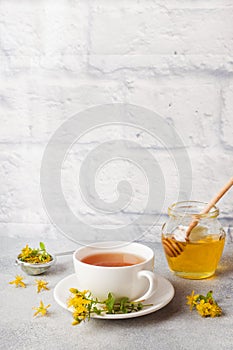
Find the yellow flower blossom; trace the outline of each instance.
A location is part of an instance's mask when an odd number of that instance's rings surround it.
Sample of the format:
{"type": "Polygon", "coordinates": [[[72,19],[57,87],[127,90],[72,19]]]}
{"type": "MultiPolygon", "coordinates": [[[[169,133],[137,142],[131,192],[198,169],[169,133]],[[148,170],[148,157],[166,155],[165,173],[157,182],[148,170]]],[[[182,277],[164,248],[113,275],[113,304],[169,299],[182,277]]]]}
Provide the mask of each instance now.
{"type": "Polygon", "coordinates": [[[187,296],[186,298],[188,299],[187,304],[188,305],[190,306],[190,310],[194,309],[192,308],[195,307],[197,303],[197,299],[199,298],[199,294],[194,295],[196,294],[194,294],[194,289],[191,294],[192,295],[187,296]]]}
{"type": "Polygon", "coordinates": [[[49,290],[49,288],[47,286],[48,282],[44,281],[46,280],[39,279],[35,279],[35,284],[37,287],[37,293],[38,293],[42,292],[40,291],[44,289],[45,290],[49,290]]]}
{"type": "Polygon", "coordinates": [[[79,305],[87,305],[91,303],[91,300],[89,299],[87,299],[86,294],[90,292],[88,290],[80,291],[76,289],[72,288],[71,287],[70,292],[75,296],[70,297],[67,302],[68,307],[70,307],[77,308],[81,306],[79,305]]]}
{"type": "Polygon", "coordinates": [[[77,308],[81,306],[79,305],[87,305],[91,303],[91,300],[87,300],[80,296],[75,296],[70,298],[69,298],[67,302],[68,307],[72,307],[77,308]]]}
{"type": "Polygon", "coordinates": [[[197,310],[199,314],[203,317],[213,317],[220,316],[222,312],[221,308],[216,304],[214,303],[205,302],[205,300],[201,300],[199,304],[196,307],[197,310]]]}
{"type": "Polygon", "coordinates": [[[22,281],[24,278],[24,277],[20,275],[16,275],[15,278],[16,279],[8,283],[11,284],[15,284],[17,288],[18,287],[21,287],[26,288],[26,284],[22,281]]]}
{"type": "Polygon", "coordinates": [[[212,317],[221,316],[222,312],[222,310],[217,304],[213,304],[210,311],[210,317],[212,317]]]}
{"type": "Polygon", "coordinates": [[[80,312],[80,310],[76,310],[73,312],[73,316],[74,322],[73,320],[72,325],[77,325],[81,323],[83,321],[88,317],[87,312],[87,310],[84,311],[82,315],[80,312]]]}
{"type": "Polygon", "coordinates": [[[47,314],[47,310],[51,305],[49,304],[46,306],[45,307],[42,301],[40,301],[40,306],[38,307],[34,307],[31,309],[38,310],[34,313],[34,317],[40,314],[43,316],[45,316],[47,314]]]}
{"type": "Polygon", "coordinates": [[[67,305],[68,307],[72,307],[74,309],[73,316],[74,322],[73,320],[72,325],[76,325],[79,324],[86,319],[90,318],[91,309],[94,302],[95,303],[92,299],[88,298],[90,297],[90,293],[88,290],[80,291],[74,288],[71,288],[70,291],[72,295],[67,301],[67,305]]]}
{"type": "Polygon", "coordinates": [[[207,317],[209,315],[209,311],[211,308],[211,304],[202,299],[198,305],[197,304],[196,308],[199,314],[203,317],[207,317]]]}
{"type": "Polygon", "coordinates": [[[71,287],[70,292],[74,295],[68,299],[67,303],[68,307],[72,307],[74,308],[73,317],[74,321],[73,321],[72,325],[76,325],[80,323],[85,320],[85,319],[90,317],[90,309],[92,301],[93,300],[87,299],[87,295],[90,292],[86,290],[82,291],[77,290],[77,289],[72,288],[71,287]]]}
{"type": "Polygon", "coordinates": [[[212,291],[208,292],[206,296],[200,295],[194,295],[194,290],[191,295],[187,297],[188,301],[187,304],[191,306],[190,307],[191,310],[195,307],[198,313],[203,317],[214,317],[219,316],[222,314],[222,310],[214,299],[212,295],[213,293],[212,291]]]}
{"type": "Polygon", "coordinates": [[[32,250],[28,245],[28,244],[22,249],[21,253],[22,261],[23,259],[24,258],[31,254],[32,250]]]}

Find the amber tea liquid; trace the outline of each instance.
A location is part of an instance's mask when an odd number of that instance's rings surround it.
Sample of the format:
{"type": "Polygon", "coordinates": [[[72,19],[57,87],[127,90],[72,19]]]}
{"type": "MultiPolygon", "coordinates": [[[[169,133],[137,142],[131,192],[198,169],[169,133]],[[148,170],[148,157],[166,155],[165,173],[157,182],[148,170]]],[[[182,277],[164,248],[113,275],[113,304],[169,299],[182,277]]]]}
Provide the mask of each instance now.
{"type": "MultiPolygon", "coordinates": [[[[220,237],[216,235],[211,235],[197,241],[191,242],[184,242],[184,250],[179,256],[175,257],[171,257],[166,254],[167,261],[170,268],[175,274],[181,277],[191,279],[201,279],[209,277],[214,274],[223,251],[225,241],[225,237],[220,237]]],[[[168,237],[168,235],[165,236],[168,237]]]]}
{"type": "Polygon", "coordinates": [[[142,263],[145,260],[140,257],[132,254],[118,252],[120,253],[113,253],[109,252],[111,253],[99,253],[91,255],[84,257],[81,261],[85,263],[98,266],[109,267],[123,267],[130,266],[142,263]]]}

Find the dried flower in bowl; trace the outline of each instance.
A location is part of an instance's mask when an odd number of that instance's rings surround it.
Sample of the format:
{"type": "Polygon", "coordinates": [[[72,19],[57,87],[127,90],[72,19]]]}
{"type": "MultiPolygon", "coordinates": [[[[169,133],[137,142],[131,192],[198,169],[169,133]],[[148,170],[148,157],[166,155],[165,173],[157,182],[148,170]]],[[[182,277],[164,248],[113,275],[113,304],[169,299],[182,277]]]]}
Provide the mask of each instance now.
{"type": "Polygon", "coordinates": [[[21,266],[21,269],[25,272],[30,275],[38,275],[43,273],[54,264],[56,260],[55,256],[48,253],[43,242],[40,242],[40,247],[38,248],[31,248],[27,245],[23,248],[21,252],[18,256],[16,260],[16,263],[21,266]]]}
{"type": "Polygon", "coordinates": [[[36,249],[35,248],[31,248],[27,245],[23,248],[21,252],[18,256],[18,259],[24,262],[36,264],[39,263],[39,264],[44,263],[50,262],[52,258],[51,256],[46,250],[45,246],[43,242],[40,242],[40,247],[36,249]]]}

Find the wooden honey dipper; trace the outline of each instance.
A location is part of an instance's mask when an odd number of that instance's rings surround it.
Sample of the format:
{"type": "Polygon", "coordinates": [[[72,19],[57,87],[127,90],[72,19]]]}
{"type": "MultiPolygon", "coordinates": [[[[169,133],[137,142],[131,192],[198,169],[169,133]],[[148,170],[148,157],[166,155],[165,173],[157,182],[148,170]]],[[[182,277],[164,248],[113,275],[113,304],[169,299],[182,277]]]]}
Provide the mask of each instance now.
{"type": "MultiPolygon", "coordinates": [[[[186,243],[177,241],[175,238],[171,237],[163,237],[162,239],[162,243],[165,251],[168,256],[172,257],[176,257],[180,255],[183,251],[185,247],[186,243]]],[[[223,196],[233,185],[233,176],[220,191],[212,199],[200,213],[199,215],[204,215],[208,213],[211,209],[223,196]]],[[[186,242],[189,241],[189,237],[192,231],[197,225],[199,221],[198,216],[191,221],[191,222],[188,227],[186,232],[186,236],[185,238],[186,242]]]]}

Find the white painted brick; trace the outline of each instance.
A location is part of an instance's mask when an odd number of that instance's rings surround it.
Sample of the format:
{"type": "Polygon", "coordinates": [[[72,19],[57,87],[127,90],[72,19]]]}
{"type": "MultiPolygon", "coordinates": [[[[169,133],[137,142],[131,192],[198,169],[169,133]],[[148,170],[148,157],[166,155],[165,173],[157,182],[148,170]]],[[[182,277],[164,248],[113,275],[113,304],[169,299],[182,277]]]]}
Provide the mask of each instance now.
{"type": "Polygon", "coordinates": [[[89,107],[96,105],[119,102],[123,102],[124,98],[124,85],[119,82],[102,81],[98,83],[94,81],[85,81],[79,85],[65,80],[56,84],[52,83],[48,83],[41,79],[34,80],[30,77],[21,83],[17,88],[11,79],[4,87],[0,88],[0,111],[3,125],[0,129],[0,137],[2,142],[10,142],[14,143],[21,142],[47,142],[56,130],[62,123],[75,114],[89,107]]]}
{"type": "MultiPolygon", "coordinates": [[[[7,237],[12,237],[15,239],[20,238],[24,238],[25,240],[25,244],[30,242],[30,239],[38,239],[38,243],[41,241],[47,242],[45,241],[50,238],[54,239],[58,239],[57,238],[60,233],[51,223],[45,224],[36,223],[18,222],[12,222],[14,223],[9,222],[3,223],[5,222],[0,222],[0,237],[9,236],[7,237]]],[[[54,248],[52,246],[51,250],[47,249],[51,252],[53,252],[54,248]]],[[[18,248],[22,250],[22,247],[18,248]]]]}
{"type": "MultiPolygon", "coordinates": [[[[233,8],[231,0],[163,0],[117,0],[59,0],[55,1],[1,0],[0,5],[0,173],[1,180],[0,193],[0,236],[5,234],[16,237],[33,235],[54,237],[59,233],[49,222],[41,201],[39,179],[42,156],[48,141],[56,129],[71,116],[89,107],[109,103],[124,102],[146,107],[158,113],[169,123],[174,126],[182,138],[188,151],[193,172],[191,180],[193,187],[192,199],[207,201],[232,175],[233,142],[232,137],[233,89],[232,84],[233,62],[233,31],[232,22],[233,8]]],[[[65,165],[65,171],[70,180],[66,182],[68,199],[75,205],[80,219],[89,224],[99,227],[111,224],[115,227],[132,223],[143,210],[147,193],[141,177],[137,177],[132,170],[127,172],[116,164],[96,179],[99,193],[105,199],[111,199],[117,181],[123,173],[135,190],[136,199],[129,208],[110,217],[99,215],[75,196],[76,184],[70,181],[77,176],[77,169],[91,150],[105,141],[123,139],[136,142],[131,148],[132,154],[140,154],[140,149],[151,153],[161,167],[166,187],[166,194],[159,223],[163,222],[168,206],[177,199],[179,188],[179,175],[172,167],[170,154],[157,141],[140,130],[128,126],[120,125],[97,129],[83,136],[71,158],[65,165]]],[[[232,191],[228,192],[219,204],[224,219],[230,222],[232,215],[232,191]]],[[[129,235],[136,232],[139,237],[146,227],[146,223],[158,215],[153,210],[144,214],[141,228],[136,224],[129,225],[129,235]]],[[[160,226],[146,235],[147,239],[159,241],[160,226]]],[[[182,158],[182,148],[172,149],[177,157],[182,158]]],[[[87,173],[86,178],[88,184],[96,174],[87,173]]],[[[182,199],[190,199],[184,189],[182,199]]],[[[86,232],[81,232],[81,237],[85,239],[86,232]]]]}
{"type": "MultiPolygon", "coordinates": [[[[192,165],[193,173],[193,179],[192,177],[193,185],[192,198],[195,200],[199,200],[207,202],[215,195],[232,176],[233,172],[232,152],[230,152],[220,148],[216,148],[204,149],[201,153],[196,151],[190,152],[190,157],[192,165]]],[[[218,206],[221,212],[221,218],[225,218],[232,219],[233,206],[232,205],[232,189],[229,192],[225,194],[223,198],[219,201],[218,206]]]]}
{"type": "Polygon", "coordinates": [[[120,55],[172,55],[176,54],[195,55],[211,54],[224,56],[232,53],[232,48],[233,32],[231,24],[232,20],[233,8],[207,10],[201,9],[176,9],[168,11],[166,9],[155,6],[145,6],[145,2],[132,6],[126,6],[104,5],[93,9],[92,16],[91,49],[91,54],[109,55],[107,54],[120,55]]]}
{"type": "MultiPolygon", "coordinates": [[[[137,149],[132,148],[127,151],[127,160],[124,159],[120,160],[113,157],[113,152],[109,147],[109,155],[104,148],[104,157],[108,156],[108,162],[107,163],[101,158],[101,150],[98,158],[93,159],[94,164],[96,164],[96,172],[91,171],[85,173],[86,184],[89,184],[94,181],[97,193],[104,201],[109,202],[117,200],[117,185],[121,180],[125,180],[132,186],[133,192],[130,202],[124,210],[112,214],[101,212],[92,208],[88,203],[88,198],[85,202],[79,192],[79,186],[80,166],[84,164],[87,153],[95,149],[96,145],[89,146],[85,144],[78,143],[74,152],[67,156],[62,174],[62,183],[65,195],[69,204],[74,212],[85,221],[97,225],[108,225],[112,224],[121,225],[125,225],[134,221],[138,216],[143,215],[142,221],[145,225],[149,217],[155,215],[167,212],[167,207],[172,203],[178,200],[178,195],[180,190],[179,175],[177,168],[177,159],[182,162],[183,158],[183,152],[179,150],[175,150],[175,160],[169,150],[145,149],[145,142],[138,139],[138,145],[137,149]],[[148,197],[151,196],[150,190],[152,187],[159,193],[164,190],[165,196],[161,202],[156,202],[159,195],[154,199],[154,208],[146,209],[147,205],[148,197]],[[146,169],[152,169],[151,159],[161,170],[161,175],[154,174],[146,169]],[[147,168],[142,166],[147,163],[147,168]],[[163,189],[163,183],[165,183],[165,187],[163,189]],[[158,213],[158,205],[160,209],[158,213]]],[[[183,192],[184,199],[188,199],[190,194],[187,187],[183,192]]],[[[112,147],[117,152],[118,144],[113,142],[112,147]]],[[[103,138],[98,142],[105,141],[107,137],[103,138]]],[[[129,133],[127,140],[132,140],[129,133]]],[[[107,128],[104,133],[102,130],[102,134],[107,134],[107,128]]],[[[187,179],[191,182],[191,178],[187,179]]]]}
{"type": "Polygon", "coordinates": [[[12,145],[6,144],[0,144],[0,177],[5,180],[1,183],[0,196],[1,205],[0,210],[0,221],[6,223],[6,222],[15,223],[45,223],[49,221],[42,206],[40,191],[40,168],[44,147],[29,145],[22,145],[18,144],[12,145]]]}
{"type": "Polygon", "coordinates": [[[183,140],[185,146],[209,147],[220,143],[219,136],[219,119],[218,115],[220,107],[220,92],[214,83],[208,83],[195,79],[191,80],[187,79],[180,80],[174,79],[169,79],[168,81],[164,80],[158,84],[152,80],[149,81],[133,80],[128,81],[128,86],[126,100],[129,103],[145,106],[166,119],[167,123],[171,123],[183,140]]]}
{"type": "Polygon", "coordinates": [[[26,80],[31,77],[33,79],[42,79],[42,78],[46,81],[49,79],[53,80],[56,79],[67,78],[67,76],[71,79],[76,78],[80,79],[84,77],[86,78],[86,67],[87,57],[84,55],[69,55],[57,54],[53,56],[44,54],[38,55],[20,55],[14,54],[9,55],[7,54],[1,55],[0,53],[1,65],[2,70],[1,75],[2,79],[10,79],[14,82],[16,77],[20,80],[26,80]]]}
{"type": "Polygon", "coordinates": [[[79,2],[72,6],[67,6],[67,1],[57,1],[55,7],[51,1],[45,2],[40,2],[33,4],[29,1],[13,2],[2,1],[0,6],[1,16],[0,28],[1,36],[1,50],[8,55],[21,55],[25,56],[45,54],[49,56],[63,55],[68,54],[78,54],[86,52],[87,18],[87,8],[84,2],[79,2]]]}
{"type": "Polygon", "coordinates": [[[100,83],[87,81],[82,84],[64,83],[62,84],[46,86],[41,82],[35,83],[31,86],[29,95],[29,112],[32,116],[33,124],[31,132],[34,139],[47,142],[59,126],[69,118],[87,108],[96,105],[119,102],[123,102],[123,95],[121,91],[122,84],[117,82],[107,82],[103,81],[100,83]]]}
{"type": "Polygon", "coordinates": [[[14,77],[18,75],[25,77],[25,74],[33,74],[48,79],[48,73],[53,78],[58,75],[69,73],[74,74],[79,74],[79,77],[85,72],[86,58],[88,50],[88,19],[87,4],[83,1],[71,3],[67,7],[67,1],[57,1],[55,7],[51,1],[32,3],[28,0],[24,0],[19,3],[17,1],[9,2],[3,0],[0,4],[1,21],[0,22],[0,32],[1,38],[0,57],[2,68],[2,77],[14,77]]]}
{"type": "Polygon", "coordinates": [[[223,103],[221,117],[221,127],[220,131],[221,139],[224,145],[228,148],[233,148],[233,85],[230,85],[223,89],[222,94],[223,103]]]}
{"type": "Polygon", "coordinates": [[[30,116],[27,112],[28,108],[28,99],[27,94],[25,89],[21,86],[22,90],[19,90],[14,87],[10,88],[6,87],[0,87],[0,115],[1,121],[0,134],[0,138],[1,142],[11,143],[24,142],[31,139],[31,125],[32,125],[30,116]]]}
{"type": "Polygon", "coordinates": [[[206,71],[233,72],[232,56],[233,52],[233,32],[231,24],[233,11],[233,7],[226,2],[221,5],[206,5],[211,7],[205,9],[205,2],[199,2],[199,6],[188,4],[192,7],[182,9],[184,2],[176,9],[177,2],[171,2],[163,5],[159,2],[139,2],[133,5],[129,2],[121,2],[116,7],[114,2],[106,3],[106,2],[93,6],[91,28],[90,68],[97,68],[96,74],[100,71],[104,73],[117,73],[133,70],[134,74],[161,74],[177,73],[181,74],[187,71],[206,71]]]}
{"type": "Polygon", "coordinates": [[[177,75],[184,76],[188,74],[192,74],[199,75],[200,73],[205,74],[217,74],[221,75],[232,74],[233,70],[233,64],[232,55],[227,55],[197,54],[191,55],[181,54],[153,55],[149,54],[145,55],[144,54],[138,55],[98,55],[92,54],[89,58],[90,73],[100,77],[105,74],[112,78],[123,79],[127,74],[127,77],[135,78],[136,75],[139,78],[156,78],[157,76],[164,75],[167,77],[171,75],[177,75]]]}
{"type": "Polygon", "coordinates": [[[194,8],[202,9],[206,9],[227,8],[232,7],[232,3],[231,0],[214,0],[210,1],[196,0],[195,2],[191,0],[171,0],[173,1],[167,0],[163,1],[163,4],[161,4],[160,0],[156,1],[157,5],[164,7],[168,9],[179,9],[177,8],[186,9],[196,9],[194,8]]]}
{"type": "MultiPolygon", "coordinates": [[[[196,0],[195,2],[191,0],[164,0],[162,3],[161,0],[139,0],[135,3],[134,1],[130,0],[118,0],[118,7],[133,8],[138,8],[142,6],[145,8],[157,7],[169,10],[170,9],[210,9],[227,8],[232,7],[232,0],[214,0],[210,1],[196,0]]],[[[94,0],[91,2],[97,8],[112,6],[116,5],[115,0],[94,0]]]]}

